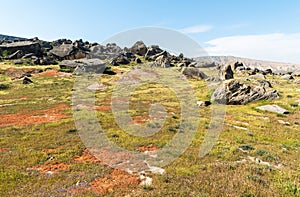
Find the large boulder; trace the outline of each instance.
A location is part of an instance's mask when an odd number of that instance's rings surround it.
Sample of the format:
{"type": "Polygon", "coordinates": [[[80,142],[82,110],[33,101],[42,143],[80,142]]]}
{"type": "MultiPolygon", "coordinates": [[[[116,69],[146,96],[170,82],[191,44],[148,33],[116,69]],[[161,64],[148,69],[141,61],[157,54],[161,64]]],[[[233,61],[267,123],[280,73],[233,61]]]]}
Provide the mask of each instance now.
{"type": "Polygon", "coordinates": [[[64,70],[67,69],[72,71],[81,72],[100,73],[109,73],[111,72],[109,67],[107,67],[105,63],[98,59],[80,59],[78,60],[65,60],[60,63],[60,68],[64,70]]]}
{"type": "Polygon", "coordinates": [[[41,47],[38,42],[34,41],[15,41],[17,42],[6,43],[2,43],[0,46],[0,54],[3,54],[4,52],[10,54],[5,58],[10,59],[15,59],[20,58],[24,55],[30,53],[36,54],[34,55],[40,57],[42,56],[42,52],[41,47]]]}
{"type": "Polygon", "coordinates": [[[141,55],[139,56],[144,56],[147,52],[148,48],[147,50],[147,46],[142,42],[144,41],[138,41],[128,50],[134,54],[141,55]]]}
{"type": "Polygon", "coordinates": [[[147,50],[146,55],[145,53],[145,58],[147,58],[151,56],[156,55],[163,52],[163,50],[158,47],[160,46],[156,45],[152,45],[148,47],[147,50]]]}
{"type": "Polygon", "coordinates": [[[224,65],[220,67],[219,76],[221,80],[225,80],[232,79],[234,78],[234,74],[232,70],[231,65],[224,65]]]}
{"type": "Polygon", "coordinates": [[[114,43],[108,43],[106,46],[97,44],[93,46],[90,47],[90,51],[89,56],[92,58],[97,58],[102,60],[107,59],[111,59],[117,57],[122,51],[122,49],[114,43]]]}
{"type": "Polygon", "coordinates": [[[240,105],[259,100],[272,100],[280,97],[277,91],[273,89],[267,87],[267,83],[262,83],[258,81],[250,81],[246,79],[234,79],[224,83],[223,85],[216,89],[212,96],[213,98],[216,102],[231,105],[240,105]]]}
{"type": "Polygon", "coordinates": [[[200,79],[207,79],[208,77],[207,75],[198,68],[190,67],[183,67],[181,73],[182,71],[182,75],[183,74],[189,78],[200,79]]]}

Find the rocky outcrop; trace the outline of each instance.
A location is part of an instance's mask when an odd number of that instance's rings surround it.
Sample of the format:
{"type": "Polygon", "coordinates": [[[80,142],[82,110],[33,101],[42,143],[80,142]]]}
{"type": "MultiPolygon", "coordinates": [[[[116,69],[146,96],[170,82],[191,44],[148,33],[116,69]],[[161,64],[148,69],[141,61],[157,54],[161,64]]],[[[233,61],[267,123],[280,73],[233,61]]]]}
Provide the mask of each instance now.
{"type": "Polygon", "coordinates": [[[252,81],[245,79],[234,79],[229,81],[228,81],[224,84],[218,88],[217,88],[213,94],[213,100],[219,103],[221,103],[231,105],[240,105],[259,100],[272,100],[280,97],[277,91],[268,87],[267,87],[269,83],[262,83],[258,81],[252,81]]]}
{"type": "Polygon", "coordinates": [[[85,58],[89,53],[89,43],[83,43],[83,41],[81,40],[75,41],[73,44],[71,40],[67,40],[63,39],[65,40],[59,40],[55,41],[52,43],[51,44],[53,48],[49,51],[50,55],[54,56],[55,57],[59,60],[71,60],[85,58]]]}

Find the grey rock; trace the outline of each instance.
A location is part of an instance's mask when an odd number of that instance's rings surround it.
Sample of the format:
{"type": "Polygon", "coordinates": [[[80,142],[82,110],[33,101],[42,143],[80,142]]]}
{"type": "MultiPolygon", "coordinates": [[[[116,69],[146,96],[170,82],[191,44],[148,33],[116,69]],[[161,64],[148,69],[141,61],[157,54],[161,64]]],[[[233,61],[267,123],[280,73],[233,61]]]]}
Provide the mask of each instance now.
{"type": "Polygon", "coordinates": [[[105,73],[106,70],[108,73],[110,68],[106,66],[107,65],[100,60],[98,59],[80,59],[78,60],[65,60],[61,62],[59,66],[60,66],[61,69],[67,69],[74,70],[77,72],[83,72],[100,73],[105,73]]]}
{"type": "Polygon", "coordinates": [[[139,56],[143,56],[147,53],[147,49],[148,50],[146,45],[141,41],[137,41],[129,50],[134,54],[141,55],[139,56]]]}
{"type": "Polygon", "coordinates": [[[18,59],[22,57],[23,56],[23,52],[20,50],[17,51],[12,54],[5,57],[3,58],[10,60],[14,59],[18,59]]]}
{"type": "Polygon", "coordinates": [[[23,82],[23,84],[30,84],[34,82],[29,78],[27,77],[24,77],[23,82]]]}
{"type": "Polygon", "coordinates": [[[183,74],[189,78],[200,79],[207,79],[208,77],[207,75],[198,68],[188,67],[183,67],[181,71],[182,73],[183,74]]]}
{"type": "Polygon", "coordinates": [[[286,74],[280,77],[283,79],[290,80],[295,78],[292,76],[292,75],[286,74]]]}
{"type": "Polygon", "coordinates": [[[221,66],[219,73],[219,76],[221,80],[225,80],[232,79],[234,78],[234,74],[230,65],[225,65],[221,66]]]}
{"type": "Polygon", "coordinates": [[[276,105],[266,105],[257,107],[256,108],[263,111],[267,111],[281,114],[289,114],[289,111],[283,108],[276,105]]]}
{"type": "Polygon", "coordinates": [[[40,57],[42,56],[42,52],[41,47],[38,42],[32,41],[14,41],[16,42],[6,43],[2,43],[0,46],[0,53],[2,54],[3,51],[8,51],[11,55],[12,53],[11,57],[7,57],[7,59],[14,59],[21,58],[24,54],[33,53],[37,56],[40,57]]]}
{"type": "Polygon", "coordinates": [[[147,53],[146,51],[145,57],[147,58],[151,56],[156,55],[164,51],[158,47],[160,46],[156,45],[152,45],[147,48],[147,53]]]}
{"type": "Polygon", "coordinates": [[[252,75],[248,78],[255,79],[262,79],[263,80],[267,78],[262,74],[254,74],[256,75],[252,75]]]}
{"type": "Polygon", "coordinates": [[[240,105],[259,100],[272,100],[280,97],[279,96],[278,91],[267,88],[263,85],[258,82],[251,82],[244,79],[235,79],[226,82],[215,90],[212,96],[213,100],[219,103],[231,105],[240,105]]]}
{"type": "Polygon", "coordinates": [[[22,60],[18,60],[13,63],[16,65],[22,65],[24,62],[22,60]]]}

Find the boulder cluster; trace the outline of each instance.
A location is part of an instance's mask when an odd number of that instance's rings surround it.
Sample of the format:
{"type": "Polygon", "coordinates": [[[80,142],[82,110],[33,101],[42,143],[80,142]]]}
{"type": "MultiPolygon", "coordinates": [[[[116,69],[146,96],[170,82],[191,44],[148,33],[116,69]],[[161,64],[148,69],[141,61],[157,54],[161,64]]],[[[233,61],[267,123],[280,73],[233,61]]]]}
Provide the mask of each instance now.
{"type": "Polygon", "coordinates": [[[183,57],[183,53],[177,56],[173,55],[156,45],[147,46],[141,41],[136,42],[131,48],[122,48],[113,43],[110,43],[103,45],[96,43],[85,42],[81,40],[72,41],[68,39],[61,39],[51,42],[39,40],[37,37],[32,39],[22,40],[4,40],[0,41],[0,58],[8,60],[15,60],[15,64],[20,64],[27,63],[35,65],[51,65],[66,60],[76,60],[84,58],[91,59],[109,60],[112,66],[116,66],[129,64],[132,62],[139,63],[143,63],[143,61],[151,62],[155,66],[163,67],[184,66],[188,66],[196,63],[191,59],[183,57]]]}
{"type": "MultiPolygon", "coordinates": [[[[103,45],[96,43],[85,42],[81,40],[72,41],[67,39],[61,39],[51,42],[43,41],[36,38],[31,39],[13,40],[4,40],[0,41],[0,59],[14,60],[15,64],[20,64],[27,63],[35,65],[48,65],[60,63],[61,70],[73,70],[100,73],[114,74],[110,69],[111,66],[128,65],[146,63],[153,67],[164,67],[162,68],[176,67],[181,68],[182,74],[189,78],[208,81],[221,82],[219,87],[214,92],[212,97],[215,101],[220,103],[238,105],[260,100],[269,100],[279,98],[278,92],[272,88],[271,83],[266,80],[266,75],[277,75],[270,69],[262,70],[246,67],[243,63],[237,62],[232,65],[218,64],[214,62],[203,64],[190,58],[186,58],[183,54],[174,55],[156,45],[146,46],[143,41],[138,41],[130,48],[122,48],[113,43],[103,45]],[[216,69],[219,76],[210,76],[203,72],[203,68],[216,69]],[[106,66],[107,61],[111,65],[106,66]]],[[[294,73],[284,74],[280,74],[282,80],[291,80],[300,76],[299,71],[294,73]]],[[[20,77],[28,76],[21,72],[20,77]]],[[[18,75],[14,78],[20,78],[18,75]]]]}

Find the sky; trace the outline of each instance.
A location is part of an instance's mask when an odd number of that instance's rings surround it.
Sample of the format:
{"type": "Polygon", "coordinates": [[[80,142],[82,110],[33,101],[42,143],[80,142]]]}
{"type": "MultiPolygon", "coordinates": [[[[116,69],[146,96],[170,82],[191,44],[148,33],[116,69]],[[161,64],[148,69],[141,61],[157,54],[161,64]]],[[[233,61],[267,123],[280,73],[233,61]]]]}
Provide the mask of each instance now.
{"type": "Polygon", "coordinates": [[[236,0],[223,1],[219,0],[187,0],[183,1],[175,0],[125,0],[53,0],[49,1],[33,0],[0,0],[0,34],[30,38],[35,37],[50,41],[60,38],[81,39],[100,43],[112,36],[124,31],[136,28],[149,27],[158,27],[171,29],[183,33],[196,41],[206,50],[209,55],[228,55],[265,60],[295,63],[300,63],[300,0],[279,1],[273,0],[251,0],[246,1],[236,0]]]}

